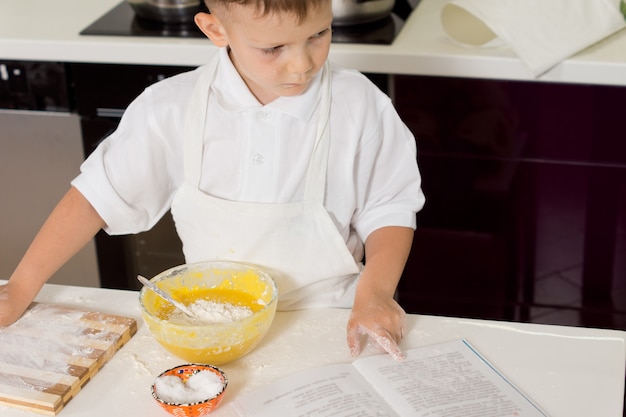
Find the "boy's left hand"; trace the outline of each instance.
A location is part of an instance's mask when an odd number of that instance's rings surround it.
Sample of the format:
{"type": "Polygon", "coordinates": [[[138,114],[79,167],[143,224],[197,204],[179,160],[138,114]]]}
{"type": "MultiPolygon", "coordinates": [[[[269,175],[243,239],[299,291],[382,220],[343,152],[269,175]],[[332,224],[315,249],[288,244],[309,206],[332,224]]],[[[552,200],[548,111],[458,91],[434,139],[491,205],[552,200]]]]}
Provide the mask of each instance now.
{"type": "Polygon", "coordinates": [[[375,295],[368,299],[355,301],[348,323],[347,332],[347,339],[349,348],[352,356],[357,356],[361,351],[361,334],[371,338],[396,360],[400,360],[404,359],[404,355],[398,345],[405,333],[406,314],[400,305],[392,298],[387,298],[375,295]]]}
{"type": "Polygon", "coordinates": [[[377,229],[368,236],[365,243],[365,256],[367,260],[359,278],[351,314],[348,322],[347,335],[348,345],[353,356],[357,356],[361,351],[361,335],[371,338],[375,343],[379,345],[397,361],[405,358],[398,345],[404,335],[406,323],[406,314],[402,307],[395,301],[394,295],[410,251],[413,234],[413,230],[406,227],[387,226],[377,229]]]}

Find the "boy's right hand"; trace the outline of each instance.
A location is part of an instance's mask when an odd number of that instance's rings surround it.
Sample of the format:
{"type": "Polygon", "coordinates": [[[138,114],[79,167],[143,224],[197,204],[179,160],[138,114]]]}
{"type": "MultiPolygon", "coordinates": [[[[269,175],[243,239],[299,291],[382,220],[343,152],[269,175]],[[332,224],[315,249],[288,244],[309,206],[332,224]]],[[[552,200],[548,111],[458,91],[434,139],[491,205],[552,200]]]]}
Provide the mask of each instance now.
{"type": "Polygon", "coordinates": [[[21,316],[30,304],[30,300],[26,297],[19,297],[19,294],[14,294],[12,290],[11,284],[6,284],[4,285],[0,285],[0,328],[8,326],[12,324],[21,317],[21,316]]]}

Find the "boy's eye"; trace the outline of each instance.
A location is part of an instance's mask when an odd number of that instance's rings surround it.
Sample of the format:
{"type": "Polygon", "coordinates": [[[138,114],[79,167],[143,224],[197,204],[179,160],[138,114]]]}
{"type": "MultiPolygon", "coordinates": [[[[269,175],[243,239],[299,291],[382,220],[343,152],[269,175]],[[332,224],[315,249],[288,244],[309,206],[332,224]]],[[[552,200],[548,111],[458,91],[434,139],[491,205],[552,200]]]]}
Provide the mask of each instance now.
{"type": "MultiPolygon", "coordinates": [[[[284,47],[284,45],[273,46],[275,47],[265,48],[261,48],[261,53],[266,54],[270,55],[279,53],[284,47]]],[[[311,37],[310,39],[314,40],[320,38],[321,38],[331,33],[331,29],[327,28],[319,32],[312,36],[311,37]]]]}
{"type": "Polygon", "coordinates": [[[332,32],[330,28],[327,28],[313,36],[313,38],[319,38],[324,36],[332,32]]]}
{"type": "Polygon", "coordinates": [[[282,44],[281,46],[277,46],[269,48],[265,48],[261,49],[262,53],[267,54],[274,54],[279,53],[282,48],[282,44]]]}

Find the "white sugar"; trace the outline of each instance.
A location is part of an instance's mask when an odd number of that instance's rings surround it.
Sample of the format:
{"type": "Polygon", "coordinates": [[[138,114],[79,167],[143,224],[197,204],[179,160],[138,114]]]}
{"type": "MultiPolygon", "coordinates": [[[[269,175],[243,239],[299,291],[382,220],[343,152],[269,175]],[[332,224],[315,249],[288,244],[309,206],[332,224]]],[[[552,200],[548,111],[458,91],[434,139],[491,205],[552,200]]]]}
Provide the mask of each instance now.
{"type": "Polygon", "coordinates": [[[218,375],[211,371],[200,371],[190,376],[186,383],[179,377],[171,375],[158,377],[155,381],[155,388],[158,397],[164,401],[175,404],[187,404],[201,402],[214,397],[222,390],[222,380],[218,375]]]}

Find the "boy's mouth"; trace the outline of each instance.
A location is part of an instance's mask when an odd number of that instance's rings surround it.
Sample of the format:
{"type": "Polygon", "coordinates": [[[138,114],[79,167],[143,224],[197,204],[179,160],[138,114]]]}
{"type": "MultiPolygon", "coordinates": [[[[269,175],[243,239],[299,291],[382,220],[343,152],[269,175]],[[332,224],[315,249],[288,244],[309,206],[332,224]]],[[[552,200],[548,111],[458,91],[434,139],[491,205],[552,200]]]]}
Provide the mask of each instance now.
{"type": "Polygon", "coordinates": [[[289,88],[291,88],[300,87],[308,85],[311,80],[312,79],[304,79],[300,81],[291,82],[287,82],[282,85],[289,88]]]}
{"type": "Polygon", "coordinates": [[[283,84],[284,87],[291,88],[295,88],[300,87],[306,85],[306,83],[302,82],[304,83],[287,83],[283,84]]]}

